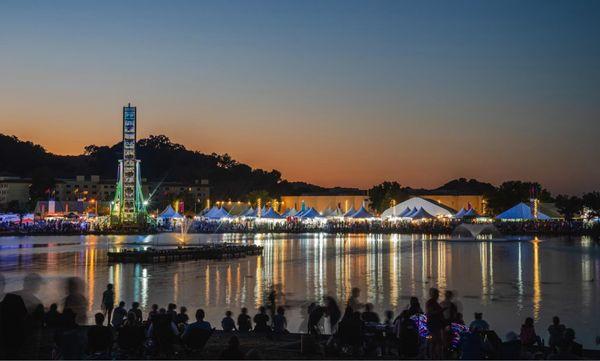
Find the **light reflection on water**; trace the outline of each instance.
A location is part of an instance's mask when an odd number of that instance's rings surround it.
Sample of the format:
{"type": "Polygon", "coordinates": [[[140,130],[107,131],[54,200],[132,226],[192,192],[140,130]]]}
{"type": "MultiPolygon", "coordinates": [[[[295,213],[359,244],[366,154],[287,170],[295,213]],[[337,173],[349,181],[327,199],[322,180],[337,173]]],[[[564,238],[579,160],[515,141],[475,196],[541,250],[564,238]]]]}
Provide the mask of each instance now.
{"type": "Polygon", "coordinates": [[[61,303],[64,277],[80,276],[85,282],[89,316],[100,309],[101,295],[107,283],[114,283],[117,300],[138,301],[146,312],[154,302],[162,306],[170,302],[187,306],[192,315],[196,307],[205,308],[211,322],[218,325],[226,308],[237,313],[242,306],[256,308],[264,303],[267,295],[274,286],[282,293],[279,301],[290,306],[287,314],[290,329],[296,332],[305,320],[304,310],[309,302],[321,300],[323,296],[332,295],[339,300],[346,300],[354,286],[362,289],[362,302],[372,302],[380,313],[389,308],[396,311],[406,305],[411,294],[424,299],[430,287],[437,287],[443,292],[448,289],[455,290],[467,321],[471,320],[473,312],[480,310],[501,336],[511,330],[517,331],[524,318],[530,316],[536,320],[538,332],[547,339],[545,330],[553,315],[559,315],[567,326],[575,328],[579,340],[589,347],[594,347],[594,337],[600,333],[599,299],[600,293],[600,247],[587,237],[572,239],[556,238],[523,242],[495,243],[456,243],[436,241],[435,237],[416,235],[330,235],[320,234],[298,235],[187,235],[190,244],[211,241],[246,242],[264,246],[263,255],[228,261],[195,261],[167,264],[107,264],[106,251],[123,247],[175,245],[178,241],[175,233],[152,236],[0,237],[0,270],[7,279],[7,290],[20,289],[23,276],[29,272],[38,272],[47,280],[38,296],[47,303],[61,303]]]}

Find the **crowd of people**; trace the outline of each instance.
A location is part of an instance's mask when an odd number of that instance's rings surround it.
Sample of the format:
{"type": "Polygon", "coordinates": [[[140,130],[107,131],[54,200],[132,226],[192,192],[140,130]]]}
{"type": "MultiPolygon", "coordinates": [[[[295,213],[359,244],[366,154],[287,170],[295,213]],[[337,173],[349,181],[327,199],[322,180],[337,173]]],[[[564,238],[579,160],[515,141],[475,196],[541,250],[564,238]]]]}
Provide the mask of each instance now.
{"type": "MultiPolygon", "coordinates": [[[[433,219],[416,222],[405,220],[401,221],[395,220],[377,219],[371,220],[327,219],[327,221],[300,221],[296,219],[290,219],[274,222],[256,222],[252,220],[233,221],[195,220],[189,230],[190,233],[307,233],[315,232],[336,233],[373,233],[430,234],[451,234],[455,227],[465,221],[458,219],[433,219]]],[[[548,221],[531,221],[509,222],[497,221],[493,223],[503,235],[572,235],[599,234],[600,224],[588,222],[576,221],[550,220],[548,221]]]]}
{"type": "Polygon", "coordinates": [[[90,223],[86,222],[66,219],[49,219],[47,220],[40,220],[25,222],[11,222],[13,221],[0,222],[0,234],[71,234],[79,234],[91,231],[90,223]]]}
{"type": "MultiPolygon", "coordinates": [[[[289,334],[287,327],[286,308],[274,288],[269,294],[265,306],[259,307],[253,317],[244,306],[236,317],[231,310],[225,310],[220,325],[211,325],[206,319],[205,311],[199,308],[190,315],[186,307],[169,304],[164,307],[154,304],[145,315],[138,302],[132,302],[128,307],[124,301],[117,302],[112,284],[108,284],[102,296],[101,308],[94,316],[94,324],[87,327],[87,301],[82,293],[81,279],[69,278],[66,283],[67,294],[61,305],[51,304],[47,309],[36,295],[41,280],[35,273],[25,278],[22,290],[5,294],[0,304],[0,358],[40,357],[40,355],[23,350],[39,344],[44,334],[41,330],[51,331],[53,336],[52,358],[57,359],[106,359],[179,358],[200,357],[206,344],[215,332],[226,335],[228,343],[218,352],[221,359],[256,359],[265,357],[258,348],[243,349],[240,340],[262,337],[276,340],[289,334]]],[[[408,305],[396,314],[391,310],[386,311],[382,319],[370,303],[362,304],[360,289],[354,288],[342,311],[335,298],[328,296],[309,305],[306,311],[306,324],[300,332],[306,333],[301,352],[316,352],[324,357],[367,358],[472,359],[559,359],[583,357],[582,345],[576,342],[574,330],[563,325],[557,316],[548,328],[548,345],[537,332],[532,318],[526,318],[518,333],[509,332],[503,340],[494,332],[481,313],[475,313],[473,321],[467,324],[459,310],[452,291],[446,291],[441,299],[439,290],[432,288],[423,309],[418,298],[412,297],[408,305]]],[[[0,277],[0,295],[4,287],[4,280],[0,277]]]]}

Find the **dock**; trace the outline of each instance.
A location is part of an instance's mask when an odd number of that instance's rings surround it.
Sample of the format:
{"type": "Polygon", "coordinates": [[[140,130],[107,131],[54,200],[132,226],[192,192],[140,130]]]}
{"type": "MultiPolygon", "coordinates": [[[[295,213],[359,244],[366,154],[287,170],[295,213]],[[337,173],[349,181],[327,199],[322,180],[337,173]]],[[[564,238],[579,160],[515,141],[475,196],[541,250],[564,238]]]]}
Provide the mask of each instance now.
{"type": "Polygon", "coordinates": [[[157,263],[196,260],[224,260],[262,254],[263,247],[255,245],[248,245],[225,243],[227,244],[216,244],[188,247],[182,247],[162,249],[148,248],[143,250],[139,249],[125,249],[115,252],[108,252],[108,261],[115,263],[157,263]]]}

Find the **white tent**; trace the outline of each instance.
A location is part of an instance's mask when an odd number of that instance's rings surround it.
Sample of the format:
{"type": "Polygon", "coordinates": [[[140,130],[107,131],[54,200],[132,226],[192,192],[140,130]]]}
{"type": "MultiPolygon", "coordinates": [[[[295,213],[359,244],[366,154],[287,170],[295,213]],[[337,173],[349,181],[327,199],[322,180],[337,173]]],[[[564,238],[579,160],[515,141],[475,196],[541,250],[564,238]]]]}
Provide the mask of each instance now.
{"type": "Polygon", "coordinates": [[[229,218],[230,216],[228,212],[223,208],[219,208],[215,205],[210,211],[203,215],[203,217],[210,219],[216,219],[229,218]]]}
{"type": "Polygon", "coordinates": [[[339,207],[335,209],[334,209],[329,216],[329,217],[333,218],[334,217],[342,217],[345,215],[339,207]]]}
{"type": "Polygon", "coordinates": [[[393,217],[395,213],[396,215],[399,214],[408,207],[420,209],[421,207],[429,214],[435,217],[451,217],[454,213],[447,208],[446,208],[431,200],[419,197],[414,197],[407,200],[387,209],[382,213],[381,217],[384,218],[393,217]]]}
{"type": "MultiPolygon", "coordinates": [[[[535,219],[532,211],[530,206],[522,202],[507,210],[496,216],[497,219],[506,220],[531,220],[535,219]]],[[[538,215],[537,219],[542,220],[549,220],[552,218],[547,215],[539,211],[538,210],[538,215]]]]}
{"type": "Polygon", "coordinates": [[[257,211],[252,207],[251,207],[246,210],[246,211],[241,214],[242,217],[256,217],[257,213],[257,211]]]}
{"type": "Polygon", "coordinates": [[[7,222],[14,223],[18,223],[21,221],[21,217],[17,214],[10,213],[8,214],[0,214],[0,222],[7,222]]]}
{"type": "Polygon", "coordinates": [[[327,208],[322,212],[322,216],[325,217],[330,217],[331,215],[334,211],[334,210],[329,207],[327,208]]]}
{"type": "Polygon", "coordinates": [[[412,212],[412,211],[410,207],[406,207],[406,209],[405,209],[398,214],[392,214],[392,217],[406,217],[406,215],[412,212]]]}
{"type": "Polygon", "coordinates": [[[462,217],[464,218],[467,217],[467,218],[471,217],[479,217],[479,215],[475,210],[474,208],[470,208],[464,213],[462,217]]]}

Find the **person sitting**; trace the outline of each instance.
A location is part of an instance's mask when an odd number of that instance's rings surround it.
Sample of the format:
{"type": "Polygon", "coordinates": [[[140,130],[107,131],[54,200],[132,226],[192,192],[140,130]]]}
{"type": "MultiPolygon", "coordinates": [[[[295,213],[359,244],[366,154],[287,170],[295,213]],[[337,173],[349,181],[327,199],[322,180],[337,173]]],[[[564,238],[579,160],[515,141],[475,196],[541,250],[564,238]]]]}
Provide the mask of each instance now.
{"type": "MultiPolygon", "coordinates": [[[[173,353],[173,345],[179,333],[177,328],[173,321],[172,315],[167,314],[165,308],[159,310],[159,314],[153,318],[153,320],[148,329],[148,336],[155,342],[159,356],[163,356],[170,357],[173,353]]],[[[138,320],[138,316],[136,314],[136,321],[138,320]]]]}
{"type": "Polygon", "coordinates": [[[580,343],[575,342],[575,331],[570,328],[565,329],[565,330],[562,342],[558,346],[558,353],[549,357],[552,359],[578,359],[583,357],[583,349],[580,343]]]}
{"type": "Polygon", "coordinates": [[[63,311],[61,319],[61,326],[54,336],[54,340],[56,345],[57,357],[65,360],[72,359],[85,359],[85,335],[82,328],[80,328],[76,321],[76,316],[72,309],[68,308],[63,311]]]}
{"type": "Polygon", "coordinates": [[[192,351],[198,351],[202,349],[208,340],[213,330],[209,322],[205,321],[204,322],[205,314],[202,309],[198,309],[195,315],[197,321],[187,325],[184,332],[182,336],[182,340],[187,348],[192,351]]]}
{"type": "Polygon", "coordinates": [[[554,315],[552,325],[548,326],[549,340],[549,345],[552,351],[556,352],[559,345],[563,342],[565,330],[565,326],[560,323],[560,318],[554,315]]]}
{"type": "Polygon", "coordinates": [[[256,332],[267,332],[271,330],[269,326],[268,327],[269,317],[266,313],[266,309],[264,306],[260,306],[259,309],[259,313],[254,316],[254,321],[255,325],[254,330],[256,332]]]}
{"type": "Polygon", "coordinates": [[[117,329],[122,326],[123,323],[128,313],[126,309],[125,308],[125,303],[124,301],[120,301],[118,307],[116,307],[113,311],[112,323],[113,327],[117,329]]]}
{"type": "Polygon", "coordinates": [[[365,310],[362,314],[361,317],[364,322],[379,323],[380,321],[379,315],[375,312],[373,310],[374,307],[372,303],[368,303],[366,304],[365,305],[365,310]]]}
{"type": "Polygon", "coordinates": [[[230,332],[238,330],[236,328],[234,319],[232,317],[232,312],[228,310],[227,312],[226,310],[225,316],[222,320],[221,323],[222,327],[225,332],[230,332]]]}
{"type": "MultiPolygon", "coordinates": [[[[326,308],[322,306],[314,304],[309,305],[309,314],[307,328],[308,326],[308,334],[317,335],[321,334],[320,326],[319,325],[321,320],[326,312],[326,308]]],[[[351,310],[352,308],[348,306],[347,308],[351,310]]]]}
{"type": "Polygon", "coordinates": [[[141,309],[139,307],[139,302],[133,302],[132,305],[131,310],[130,308],[129,312],[133,312],[136,316],[136,322],[140,323],[141,325],[143,317],[141,309]]]}
{"type": "Polygon", "coordinates": [[[284,334],[288,333],[287,328],[287,320],[284,314],[285,314],[285,310],[282,306],[278,306],[276,314],[273,318],[273,329],[276,334],[284,334]]]}
{"type": "Polygon", "coordinates": [[[224,360],[240,360],[244,359],[244,354],[239,349],[240,343],[238,337],[234,335],[229,339],[227,348],[223,350],[220,354],[219,359],[224,360]]]}
{"type": "Polygon", "coordinates": [[[113,336],[109,327],[103,325],[105,318],[104,313],[95,313],[95,325],[90,327],[87,334],[88,342],[88,353],[92,355],[96,358],[103,358],[110,357],[110,353],[113,340],[113,336]]]}
{"type": "Polygon", "coordinates": [[[144,330],[143,327],[136,322],[136,317],[134,313],[131,312],[127,314],[127,318],[123,325],[118,332],[117,343],[120,350],[127,355],[137,358],[139,356],[142,349],[145,338],[144,330]]]}
{"type": "Polygon", "coordinates": [[[251,318],[247,313],[248,311],[246,307],[243,307],[240,314],[237,319],[238,323],[238,328],[239,332],[248,332],[252,330],[252,325],[251,318]]]}
{"type": "Polygon", "coordinates": [[[187,325],[189,320],[189,317],[187,313],[187,308],[184,306],[182,306],[181,305],[179,314],[177,314],[176,319],[176,324],[179,325],[187,325]]]}
{"type": "Polygon", "coordinates": [[[151,309],[148,314],[147,322],[150,323],[153,321],[153,316],[154,318],[157,314],[158,315],[159,308],[158,304],[153,304],[151,307],[151,309]]]}
{"type": "Polygon", "coordinates": [[[470,323],[469,328],[472,332],[477,332],[481,333],[486,332],[489,330],[489,325],[486,321],[482,319],[482,313],[478,312],[474,312],[474,320],[470,323]]]}
{"type": "Polygon", "coordinates": [[[540,344],[539,336],[535,333],[534,321],[531,317],[527,317],[524,324],[522,325],[520,335],[520,339],[522,344],[527,350],[531,350],[536,344],[540,344]]]}
{"type": "Polygon", "coordinates": [[[47,327],[51,328],[55,328],[59,326],[60,324],[61,315],[59,311],[58,312],[58,307],[56,303],[53,303],[45,314],[44,317],[44,323],[47,327]]]}

